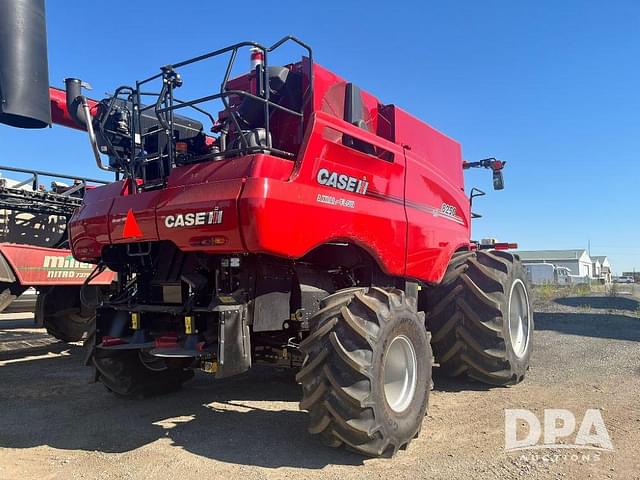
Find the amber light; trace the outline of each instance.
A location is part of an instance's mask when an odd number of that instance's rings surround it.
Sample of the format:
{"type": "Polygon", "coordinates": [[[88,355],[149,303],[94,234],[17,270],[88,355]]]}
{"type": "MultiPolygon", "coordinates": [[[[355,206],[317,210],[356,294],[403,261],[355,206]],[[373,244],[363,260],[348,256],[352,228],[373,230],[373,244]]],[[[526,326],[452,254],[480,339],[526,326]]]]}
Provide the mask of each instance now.
{"type": "Polygon", "coordinates": [[[213,237],[195,237],[190,240],[190,244],[193,246],[218,246],[225,245],[229,239],[223,236],[215,236],[213,237]]]}

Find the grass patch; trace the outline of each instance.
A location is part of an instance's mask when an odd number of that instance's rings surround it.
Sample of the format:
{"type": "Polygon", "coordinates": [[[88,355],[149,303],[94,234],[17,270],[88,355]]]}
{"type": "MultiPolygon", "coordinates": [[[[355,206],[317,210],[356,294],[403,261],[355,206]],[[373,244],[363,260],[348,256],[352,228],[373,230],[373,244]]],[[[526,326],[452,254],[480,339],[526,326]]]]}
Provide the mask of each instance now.
{"type": "Polygon", "coordinates": [[[558,286],[551,284],[544,284],[542,285],[537,285],[533,287],[535,295],[539,300],[544,301],[549,301],[560,296],[560,289],[558,286]]]}
{"type": "Polygon", "coordinates": [[[591,285],[587,283],[583,283],[581,284],[573,285],[571,289],[573,294],[577,296],[587,296],[592,293],[591,285]]]}
{"type": "Polygon", "coordinates": [[[557,298],[571,296],[573,295],[571,286],[562,285],[558,285],[547,283],[548,284],[536,285],[532,285],[533,294],[536,300],[541,301],[550,301],[557,298]]]}

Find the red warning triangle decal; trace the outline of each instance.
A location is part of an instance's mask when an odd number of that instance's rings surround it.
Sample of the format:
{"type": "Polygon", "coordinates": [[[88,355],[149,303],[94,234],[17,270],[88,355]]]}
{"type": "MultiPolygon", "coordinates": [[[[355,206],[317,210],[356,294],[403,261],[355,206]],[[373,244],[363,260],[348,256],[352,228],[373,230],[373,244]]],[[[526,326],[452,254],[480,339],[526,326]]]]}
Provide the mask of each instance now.
{"type": "Polygon", "coordinates": [[[126,219],[124,224],[123,235],[124,238],[141,238],[143,235],[141,230],[133,213],[132,209],[129,209],[127,213],[126,219]]]}

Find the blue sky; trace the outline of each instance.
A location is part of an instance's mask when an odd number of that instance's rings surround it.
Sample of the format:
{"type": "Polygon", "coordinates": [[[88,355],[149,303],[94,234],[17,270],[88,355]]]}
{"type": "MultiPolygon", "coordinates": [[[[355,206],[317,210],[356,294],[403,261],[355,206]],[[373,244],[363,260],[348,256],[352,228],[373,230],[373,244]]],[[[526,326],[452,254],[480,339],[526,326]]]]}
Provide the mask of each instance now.
{"type": "MultiPolygon", "coordinates": [[[[50,83],[59,87],[66,76],[78,76],[94,85],[94,97],[157,71],[156,67],[242,40],[255,40],[267,44],[290,32],[312,45],[317,61],[379,97],[385,103],[396,103],[461,142],[465,159],[472,160],[493,156],[507,161],[504,191],[492,192],[489,171],[468,172],[467,187],[477,186],[490,193],[477,201],[475,209],[485,216],[474,223],[474,238],[489,236],[518,243],[525,249],[586,248],[590,240],[592,255],[609,255],[615,272],[640,268],[640,228],[638,211],[640,187],[640,1],[476,1],[401,1],[245,2],[229,9],[214,1],[48,1],[50,83]]],[[[99,177],[83,134],[60,127],[39,131],[22,131],[0,125],[0,163],[99,177]]],[[[202,76],[195,82],[218,84],[221,72],[211,72],[211,79],[202,76]]]]}

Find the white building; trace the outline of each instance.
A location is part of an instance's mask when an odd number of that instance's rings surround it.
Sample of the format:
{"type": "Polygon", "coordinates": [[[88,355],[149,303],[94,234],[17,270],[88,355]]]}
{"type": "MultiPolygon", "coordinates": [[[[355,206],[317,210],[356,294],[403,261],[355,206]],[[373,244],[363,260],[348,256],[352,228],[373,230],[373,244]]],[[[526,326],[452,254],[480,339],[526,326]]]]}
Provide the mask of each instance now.
{"type": "Polygon", "coordinates": [[[612,272],[610,263],[607,256],[591,256],[592,260],[599,265],[599,272],[595,275],[598,277],[604,279],[605,283],[611,283],[612,279],[612,272]]]}
{"type": "Polygon", "coordinates": [[[601,268],[602,266],[600,262],[597,258],[598,257],[591,257],[592,261],[592,273],[594,277],[595,278],[599,278],[601,274],[601,268]]]}
{"type": "Polygon", "coordinates": [[[593,277],[593,262],[588,254],[586,249],[577,249],[573,250],[551,250],[529,251],[518,251],[516,252],[520,257],[523,263],[527,264],[536,263],[550,263],[559,267],[565,267],[569,269],[572,275],[577,275],[583,277],[593,277]]]}

